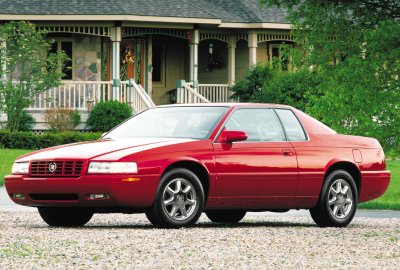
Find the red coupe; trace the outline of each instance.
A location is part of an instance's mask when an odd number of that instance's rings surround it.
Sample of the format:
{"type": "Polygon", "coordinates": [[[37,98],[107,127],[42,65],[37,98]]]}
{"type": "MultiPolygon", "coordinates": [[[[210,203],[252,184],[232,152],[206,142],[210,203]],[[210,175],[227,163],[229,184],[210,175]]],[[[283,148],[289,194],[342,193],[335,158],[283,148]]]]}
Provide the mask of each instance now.
{"type": "Polygon", "coordinates": [[[358,203],[374,199],[386,192],[390,179],[390,174],[387,170],[383,151],[377,139],[354,136],[340,135],[328,127],[302,112],[289,106],[268,104],[196,104],[163,106],[150,109],[131,118],[96,141],[59,146],[41,150],[22,156],[15,161],[11,175],[5,177],[5,183],[8,194],[14,202],[23,205],[37,207],[43,220],[51,226],[81,226],[87,223],[95,213],[145,213],[150,221],[157,227],[177,228],[194,224],[204,210],[211,222],[238,223],[248,211],[274,211],[283,212],[292,209],[308,209],[317,225],[343,227],[351,223],[358,203]]]}

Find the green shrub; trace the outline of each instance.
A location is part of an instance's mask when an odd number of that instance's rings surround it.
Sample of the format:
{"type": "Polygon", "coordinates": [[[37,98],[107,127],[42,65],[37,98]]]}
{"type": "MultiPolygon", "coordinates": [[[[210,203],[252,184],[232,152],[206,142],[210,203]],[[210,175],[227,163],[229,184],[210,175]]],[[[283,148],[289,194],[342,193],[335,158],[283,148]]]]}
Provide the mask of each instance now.
{"type": "Polygon", "coordinates": [[[304,111],[310,106],[310,102],[307,97],[311,92],[314,96],[319,95],[317,89],[322,80],[320,75],[307,69],[303,69],[292,72],[293,71],[281,71],[278,69],[272,69],[268,63],[264,64],[260,63],[249,69],[249,70],[244,80],[239,81],[230,89],[234,92],[233,97],[239,101],[244,102],[251,102],[270,103],[285,104],[290,105],[304,111]]]}
{"type": "Polygon", "coordinates": [[[36,123],[35,119],[26,111],[24,110],[20,116],[18,128],[18,131],[27,131],[32,130],[32,129],[36,123]]]}
{"type": "Polygon", "coordinates": [[[16,149],[37,149],[38,141],[37,137],[31,132],[12,132],[4,130],[0,131],[0,143],[1,147],[5,148],[16,149]]]}
{"type": "Polygon", "coordinates": [[[306,112],[306,108],[312,106],[308,98],[311,93],[314,95],[318,95],[318,87],[321,82],[321,76],[314,72],[310,71],[307,69],[303,69],[295,72],[285,71],[276,71],[269,81],[265,83],[261,94],[255,95],[252,101],[263,103],[271,103],[291,105],[292,106],[306,112]]]}
{"type": "Polygon", "coordinates": [[[110,130],[132,116],[133,112],[131,107],[127,103],[123,103],[116,101],[108,101],[102,102],[96,104],[91,112],[87,121],[87,124],[91,130],[96,131],[105,132],[110,130]]]}
{"type": "Polygon", "coordinates": [[[243,102],[250,102],[254,100],[255,96],[258,96],[261,92],[266,82],[272,78],[273,73],[272,69],[268,63],[259,63],[249,69],[244,79],[236,82],[236,84],[230,89],[233,93],[232,98],[238,101],[243,102]]]}
{"type": "Polygon", "coordinates": [[[50,128],[50,130],[54,131],[59,132],[70,130],[74,130],[75,127],[79,124],[80,124],[81,118],[79,111],[71,109],[65,108],[52,108],[45,111],[45,121],[49,124],[50,128]]]}
{"type": "Polygon", "coordinates": [[[95,140],[100,138],[101,133],[89,132],[91,133],[82,133],[69,131],[57,133],[47,132],[42,135],[38,135],[32,132],[12,132],[4,130],[0,130],[0,147],[4,148],[17,149],[39,149],[65,144],[78,142],[95,140]]]}

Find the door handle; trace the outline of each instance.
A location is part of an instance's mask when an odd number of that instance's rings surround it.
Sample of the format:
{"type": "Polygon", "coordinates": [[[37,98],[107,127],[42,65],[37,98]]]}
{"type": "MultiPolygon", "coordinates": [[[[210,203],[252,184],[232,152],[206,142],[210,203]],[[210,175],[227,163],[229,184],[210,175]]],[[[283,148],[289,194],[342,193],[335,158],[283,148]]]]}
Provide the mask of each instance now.
{"type": "Polygon", "coordinates": [[[294,154],[292,150],[290,149],[283,149],[282,152],[283,155],[286,156],[293,156],[294,154]]]}

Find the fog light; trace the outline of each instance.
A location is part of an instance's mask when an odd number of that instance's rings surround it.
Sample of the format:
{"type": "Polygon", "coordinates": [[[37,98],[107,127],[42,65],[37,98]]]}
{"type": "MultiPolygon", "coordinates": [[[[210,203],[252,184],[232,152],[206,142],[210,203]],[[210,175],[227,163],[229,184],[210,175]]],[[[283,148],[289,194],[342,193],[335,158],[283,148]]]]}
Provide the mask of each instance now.
{"type": "Polygon", "coordinates": [[[24,200],[25,198],[26,197],[22,194],[13,194],[12,198],[13,196],[13,200],[14,199],[24,200]]]}
{"type": "Polygon", "coordinates": [[[108,199],[111,197],[107,194],[90,194],[89,197],[91,200],[99,200],[108,199]]]}

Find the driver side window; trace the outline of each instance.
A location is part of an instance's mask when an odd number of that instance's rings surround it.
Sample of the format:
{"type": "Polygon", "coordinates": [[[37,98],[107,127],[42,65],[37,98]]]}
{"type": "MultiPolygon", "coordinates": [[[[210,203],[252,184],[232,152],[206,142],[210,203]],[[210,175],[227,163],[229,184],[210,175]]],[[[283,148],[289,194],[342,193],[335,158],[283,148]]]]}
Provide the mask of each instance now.
{"type": "Polygon", "coordinates": [[[225,125],[225,130],[238,131],[243,131],[247,133],[248,138],[246,141],[252,142],[269,141],[286,141],[284,133],[280,122],[275,113],[272,109],[259,108],[249,109],[237,109],[228,120],[225,125]]]}

